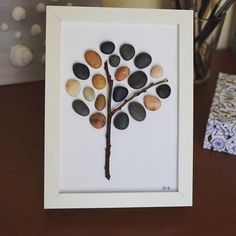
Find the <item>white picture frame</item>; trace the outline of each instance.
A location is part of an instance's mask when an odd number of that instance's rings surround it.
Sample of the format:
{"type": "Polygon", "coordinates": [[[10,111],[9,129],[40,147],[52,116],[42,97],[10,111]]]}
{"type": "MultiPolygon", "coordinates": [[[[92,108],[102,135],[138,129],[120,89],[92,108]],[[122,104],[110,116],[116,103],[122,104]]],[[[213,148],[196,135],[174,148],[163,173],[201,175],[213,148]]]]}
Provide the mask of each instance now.
{"type": "Polygon", "coordinates": [[[47,11],[46,48],[46,67],[45,122],[45,172],[44,209],[65,208],[107,208],[130,207],[161,207],[184,206],[192,206],[192,179],[193,131],[193,11],[182,10],[133,9],[111,8],[79,7],[68,7],[48,6],[47,11]],[[177,139],[177,154],[178,158],[177,165],[177,189],[173,191],[144,191],[72,191],[64,192],[60,191],[60,145],[62,145],[60,141],[61,91],[61,84],[60,79],[62,76],[61,64],[62,24],[65,22],[72,22],[105,23],[114,24],[112,23],[127,24],[172,25],[177,26],[177,38],[178,52],[177,56],[178,78],[178,113],[177,124],[178,128],[177,139]]]}

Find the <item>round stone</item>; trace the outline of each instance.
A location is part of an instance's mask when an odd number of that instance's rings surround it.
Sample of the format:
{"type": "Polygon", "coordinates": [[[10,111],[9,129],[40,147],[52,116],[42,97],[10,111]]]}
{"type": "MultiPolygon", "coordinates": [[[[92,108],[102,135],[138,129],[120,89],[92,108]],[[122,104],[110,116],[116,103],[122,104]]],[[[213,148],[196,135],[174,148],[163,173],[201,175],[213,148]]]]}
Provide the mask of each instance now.
{"type": "Polygon", "coordinates": [[[145,109],[140,103],[136,102],[131,102],[130,104],[129,102],[128,108],[130,115],[137,121],[143,121],[146,117],[146,111],[145,109]]]}
{"type": "Polygon", "coordinates": [[[116,86],[114,89],[113,94],[113,100],[116,102],[120,102],[126,98],[128,94],[128,89],[124,87],[120,86],[116,86]]]}
{"type": "Polygon", "coordinates": [[[152,61],[152,57],[147,53],[145,52],[141,52],[143,53],[139,53],[135,58],[134,62],[135,66],[139,69],[143,69],[150,65],[152,61]]]}
{"type": "Polygon", "coordinates": [[[135,89],[139,89],[144,87],[146,84],[148,79],[146,74],[142,71],[137,71],[133,73],[132,73],[129,78],[128,81],[129,86],[135,89]]]}
{"type": "Polygon", "coordinates": [[[65,85],[66,90],[69,95],[73,97],[77,97],[80,93],[81,89],[81,85],[80,85],[79,81],[78,81],[74,79],[71,79],[67,80],[67,81],[65,85]]]}
{"type": "Polygon", "coordinates": [[[117,55],[111,55],[109,58],[109,64],[113,67],[117,67],[120,63],[120,57],[117,55]]]}
{"type": "Polygon", "coordinates": [[[93,127],[97,129],[100,129],[104,127],[106,123],[106,117],[101,113],[95,113],[91,115],[90,118],[90,122],[93,127]]]}
{"type": "Polygon", "coordinates": [[[135,53],[135,48],[130,44],[123,44],[120,48],[120,54],[123,59],[127,61],[132,59],[134,57],[135,53]]]}
{"type": "Polygon", "coordinates": [[[100,46],[100,49],[102,53],[106,54],[110,54],[113,53],[114,49],[115,51],[115,45],[114,43],[110,41],[105,41],[107,42],[103,42],[100,46]]]}
{"type": "Polygon", "coordinates": [[[104,76],[100,74],[97,74],[93,76],[92,81],[94,88],[98,89],[99,90],[103,89],[106,85],[106,80],[104,76]]]}
{"type": "Polygon", "coordinates": [[[90,74],[90,72],[87,66],[81,63],[76,63],[74,64],[73,65],[73,71],[75,76],[80,79],[85,80],[89,78],[90,74]]]}
{"type": "Polygon", "coordinates": [[[150,73],[150,75],[154,78],[158,78],[162,77],[164,73],[163,69],[160,65],[156,65],[152,67],[150,73]]]}
{"type": "Polygon", "coordinates": [[[122,130],[126,129],[129,125],[129,118],[127,114],[123,112],[119,112],[115,117],[113,122],[115,127],[120,130],[122,130]]]}
{"type": "Polygon", "coordinates": [[[117,81],[121,81],[125,79],[129,76],[130,72],[130,69],[127,67],[121,67],[117,69],[115,73],[115,77],[117,81]]]}
{"type": "Polygon", "coordinates": [[[155,111],[159,109],[160,109],[161,105],[161,103],[160,99],[156,97],[151,95],[148,95],[144,97],[144,104],[146,108],[147,109],[151,111],[155,111]]]}
{"type": "Polygon", "coordinates": [[[93,101],[95,97],[95,93],[93,88],[89,87],[85,87],[83,91],[84,98],[88,101],[93,101]]]}
{"type": "Polygon", "coordinates": [[[96,99],[95,102],[95,108],[99,111],[103,110],[105,108],[106,104],[106,99],[104,95],[103,94],[99,94],[96,99]]]}
{"type": "Polygon", "coordinates": [[[75,112],[80,115],[82,116],[86,116],[89,115],[89,111],[90,113],[88,106],[81,100],[77,100],[79,99],[75,100],[74,100],[72,104],[72,106],[75,112]]]}
{"type": "Polygon", "coordinates": [[[165,84],[161,85],[156,88],[156,93],[157,93],[159,97],[164,99],[169,97],[171,93],[171,89],[169,85],[165,84]]]}
{"type": "Polygon", "coordinates": [[[102,60],[98,53],[92,50],[88,50],[87,52],[86,50],[84,57],[85,55],[85,59],[88,64],[92,67],[96,69],[101,67],[102,63],[102,60]]]}

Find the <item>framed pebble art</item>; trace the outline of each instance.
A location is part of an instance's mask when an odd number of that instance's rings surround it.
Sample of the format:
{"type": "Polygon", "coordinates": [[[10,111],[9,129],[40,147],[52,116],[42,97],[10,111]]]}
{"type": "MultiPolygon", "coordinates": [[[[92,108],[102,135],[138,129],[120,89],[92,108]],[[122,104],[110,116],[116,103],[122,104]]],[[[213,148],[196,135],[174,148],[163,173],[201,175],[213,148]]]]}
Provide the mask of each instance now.
{"type": "Polygon", "coordinates": [[[192,202],[192,100],[193,93],[192,74],[193,70],[192,39],[192,11],[138,9],[70,7],[47,7],[46,52],[46,92],[45,125],[45,208],[88,208],[133,207],[184,206],[191,206],[192,202]]]}

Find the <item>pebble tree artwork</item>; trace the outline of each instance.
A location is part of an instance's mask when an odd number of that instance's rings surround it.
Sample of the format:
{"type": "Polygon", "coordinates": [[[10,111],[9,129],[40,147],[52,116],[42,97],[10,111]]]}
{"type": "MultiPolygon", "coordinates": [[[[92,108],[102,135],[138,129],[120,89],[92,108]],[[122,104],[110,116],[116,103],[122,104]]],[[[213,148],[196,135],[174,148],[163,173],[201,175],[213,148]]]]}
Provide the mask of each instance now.
{"type": "Polygon", "coordinates": [[[122,44],[119,48],[119,55],[114,54],[116,45],[110,41],[105,41],[100,44],[100,53],[96,52],[92,49],[85,52],[84,57],[88,65],[80,62],[77,62],[72,65],[73,72],[77,79],[69,79],[66,83],[66,90],[69,95],[76,98],[72,102],[72,107],[75,112],[81,116],[89,116],[90,124],[97,129],[106,128],[106,134],[104,138],[106,138],[105,157],[105,176],[109,181],[111,177],[110,169],[111,145],[112,136],[111,131],[112,124],[117,130],[123,130],[127,129],[131,120],[141,122],[145,120],[146,116],[146,110],[154,112],[160,109],[162,104],[161,100],[169,97],[171,93],[171,88],[167,83],[168,79],[160,79],[164,76],[164,71],[161,65],[157,64],[152,64],[152,56],[147,52],[136,53],[134,46],[130,44],[122,44]],[[120,66],[121,60],[128,65],[128,61],[134,63],[136,69],[132,73],[128,66],[120,66]],[[90,114],[90,110],[85,101],[90,102],[95,100],[94,105],[97,111],[94,113],[90,114]],[[106,88],[107,93],[105,97],[101,92],[95,99],[95,89],[99,91],[106,88]],[[104,75],[96,73],[96,69],[100,68],[104,65],[104,75]],[[86,80],[91,79],[94,88],[86,86],[86,80]],[[143,105],[134,99],[143,95],[143,105]],[[81,84],[84,86],[82,99],[78,98],[81,91],[81,84]],[[110,74],[109,67],[117,68],[114,74],[110,74]],[[152,89],[156,89],[156,96],[147,93],[152,89]],[[148,75],[142,70],[150,66],[150,72],[148,75]],[[125,79],[132,92],[131,93],[124,84],[125,79]],[[128,114],[121,109],[128,105],[128,114]],[[103,63],[101,54],[108,57],[103,63]],[[148,76],[152,76],[152,82],[148,83],[148,76]],[[94,69],[92,78],[89,66],[94,69]]]}

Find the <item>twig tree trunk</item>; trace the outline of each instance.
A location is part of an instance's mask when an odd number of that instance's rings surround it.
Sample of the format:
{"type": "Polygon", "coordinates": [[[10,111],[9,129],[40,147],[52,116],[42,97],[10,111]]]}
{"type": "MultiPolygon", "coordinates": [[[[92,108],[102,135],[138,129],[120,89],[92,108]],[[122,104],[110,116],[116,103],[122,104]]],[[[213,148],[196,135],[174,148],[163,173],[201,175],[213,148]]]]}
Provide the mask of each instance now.
{"type": "Polygon", "coordinates": [[[106,140],[105,159],[105,176],[109,181],[110,179],[110,163],[111,145],[111,124],[112,120],[111,109],[111,103],[113,87],[113,81],[109,72],[107,60],[104,65],[104,68],[106,73],[108,85],[108,91],[107,110],[107,116],[106,135],[106,140]]]}

